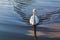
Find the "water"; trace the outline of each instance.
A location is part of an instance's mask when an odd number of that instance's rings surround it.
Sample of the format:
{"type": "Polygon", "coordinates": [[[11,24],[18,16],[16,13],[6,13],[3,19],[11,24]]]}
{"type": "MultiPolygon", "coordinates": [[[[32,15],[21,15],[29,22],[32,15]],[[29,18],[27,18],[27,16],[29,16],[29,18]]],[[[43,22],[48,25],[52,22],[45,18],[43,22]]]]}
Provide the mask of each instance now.
{"type": "MultiPolygon", "coordinates": [[[[31,27],[26,25],[28,24],[25,22],[24,21],[23,17],[24,19],[24,16],[28,15],[27,16],[28,19],[32,14],[32,9],[35,8],[37,9],[37,16],[38,14],[41,15],[43,14],[44,15],[48,12],[54,11],[60,9],[60,0],[16,0],[18,1],[14,0],[0,0],[0,31],[9,32],[13,33],[11,32],[16,33],[24,34],[24,35],[28,34],[28,31],[26,30],[30,30],[31,27]],[[24,32],[22,32],[23,29],[24,32]],[[23,22],[22,20],[23,18],[23,22]],[[22,15],[22,13],[23,13],[23,14],[22,15]],[[26,28],[26,26],[27,26],[27,27],[26,28]]],[[[43,22],[43,24],[53,23],[58,22],[60,22],[60,17],[59,19],[60,15],[60,14],[56,14],[54,15],[58,17],[54,19],[51,19],[53,20],[43,22]]],[[[2,36],[3,36],[3,35],[2,34],[2,36]]]]}
{"type": "MultiPolygon", "coordinates": [[[[26,14],[27,16],[29,15],[31,16],[32,15],[32,10],[33,8],[36,8],[38,12],[37,12],[37,16],[39,14],[39,15],[44,14],[45,15],[45,13],[49,12],[54,11],[58,9],[60,9],[60,1],[59,0],[49,0],[50,1],[46,0],[45,2],[44,0],[31,0],[30,2],[29,0],[18,0],[16,1],[16,0],[0,0],[0,25],[2,27],[2,26],[5,27],[5,26],[9,26],[10,27],[11,26],[11,27],[15,27],[15,26],[21,26],[21,25],[25,25],[26,26],[28,24],[22,21],[23,18],[22,17],[24,17],[26,14]],[[24,16],[23,16],[23,14],[20,13],[21,12],[24,13],[24,16]],[[19,8],[19,10],[18,9],[16,10],[16,8],[15,7],[19,8]],[[20,12],[17,11],[20,11],[20,12]],[[19,13],[19,14],[18,13],[19,13]],[[20,14],[20,15],[19,15],[20,14]],[[28,14],[28,15],[27,14],[28,14]]],[[[54,20],[46,21],[46,22],[44,22],[46,24],[46,23],[54,23],[54,22],[57,22],[60,21],[60,18],[59,17],[58,18],[56,18],[57,20],[53,19],[54,20]]],[[[58,16],[58,15],[57,16],[58,16]]]]}
{"type": "MultiPolygon", "coordinates": [[[[8,32],[14,32],[14,31],[17,32],[16,30],[18,30],[18,29],[16,29],[16,28],[14,29],[14,27],[20,27],[21,25],[27,25],[24,22],[22,22],[22,20],[21,20],[22,18],[20,17],[20,15],[19,15],[15,12],[12,4],[10,4],[10,2],[8,0],[0,0],[0,31],[8,31],[8,32]],[[22,24],[20,25],[20,24],[22,24]],[[16,29],[16,30],[15,29],[16,29]],[[13,31],[12,31],[13,30],[13,31]]],[[[18,32],[19,32],[19,31],[18,32]]]]}

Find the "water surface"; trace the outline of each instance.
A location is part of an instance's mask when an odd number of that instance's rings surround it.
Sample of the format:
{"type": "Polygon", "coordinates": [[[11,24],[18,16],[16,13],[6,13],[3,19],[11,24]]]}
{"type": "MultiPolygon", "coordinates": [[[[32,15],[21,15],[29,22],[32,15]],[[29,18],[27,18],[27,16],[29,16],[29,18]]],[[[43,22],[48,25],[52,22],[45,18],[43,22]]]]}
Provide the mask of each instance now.
{"type": "MultiPolygon", "coordinates": [[[[56,10],[60,9],[60,0],[0,0],[0,31],[13,33],[24,34],[25,35],[30,33],[27,31],[32,29],[32,27],[31,26],[27,26],[28,24],[26,22],[22,21],[22,20],[24,16],[22,15],[26,15],[30,17],[32,14],[32,9],[35,8],[37,9],[37,16],[39,13],[39,16],[43,14],[44,15],[48,12],[56,11],[56,10]],[[25,32],[22,32],[23,31],[25,32]]],[[[52,20],[43,22],[45,24],[47,24],[50,23],[48,24],[52,23],[50,24],[60,22],[60,14],[53,14],[57,17],[53,19],[52,20]]],[[[5,35],[6,38],[9,36],[5,35]]],[[[2,35],[2,40],[4,36],[2,35]]],[[[10,38],[13,34],[11,36],[9,35],[10,38]]],[[[2,33],[0,34],[1,36],[2,33]]],[[[3,33],[3,34],[4,34],[5,33],[3,33]]]]}

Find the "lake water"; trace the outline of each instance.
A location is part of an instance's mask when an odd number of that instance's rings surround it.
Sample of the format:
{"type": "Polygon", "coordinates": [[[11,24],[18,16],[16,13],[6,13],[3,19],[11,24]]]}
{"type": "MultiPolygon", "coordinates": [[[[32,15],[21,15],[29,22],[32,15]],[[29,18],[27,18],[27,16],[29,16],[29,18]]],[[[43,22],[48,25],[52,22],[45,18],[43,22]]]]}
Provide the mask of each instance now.
{"type": "MultiPolygon", "coordinates": [[[[37,9],[37,14],[39,16],[39,15],[42,15],[42,14],[45,15],[48,12],[56,11],[57,10],[60,9],[60,0],[0,0],[0,31],[6,31],[6,32],[15,32],[15,33],[21,33],[21,34],[24,34],[25,31],[25,35],[28,32],[26,31],[28,29],[31,29],[27,27],[24,27],[27,26],[27,23],[23,21],[22,20],[24,16],[28,15],[27,16],[31,16],[32,15],[32,10],[33,8],[37,9]],[[25,30],[24,32],[21,32],[22,30],[25,30]],[[22,13],[24,13],[22,14],[22,13]],[[22,12],[22,13],[21,13],[22,12]],[[39,15],[38,14],[39,14],[39,15]],[[19,29],[20,28],[20,29],[19,29]]],[[[54,16],[56,16],[56,18],[49,21],[45,21],[45,22],[43,22],[43,24],[48,24],[48,23],[56,23],[56,22],[60,22],[60,14],[56,14],[54,16]]]]}
{"type": "MultiPolygon", "coordinates": [[[[45,16],[47,12],[53,12],[53,11],[56,11],[57,9],[59,12],[60,10],[58,10],[58,9],[60,9],[60,0],[0,0],[0,38],[1,40],[10,40],[11,39],[11,40],[20,40],[21,39],[25,40],[27,37],[23,35],[30,35],[33,34],[33,31],[32,31],[33,28],[31,26],[28,25],[28,23],[26,23],[26,20],[24,20],[24,18],[29,18],[32,15],[32,10],[34,8],[37,9],[37,16],[44,15],[45,16]],[[18,33],[17,35],[16,33],[18,33]],[[31,32],[30,31],[31,31],[31,32]],[[8,32],[8,33],[7,32],[8,32]],[[26,37],[26,38],[25,37],[26,37]],[[25,38],[25,39],[24,39],[25,38]]],[[[44,25],[44,24],[60,23],[60,14],[57,13],[57,14],[52,15],[51,19],[49,21],[48,20],[44,20],[42,25],[44,25]]],[[[48,29],[48,28],[41,28],[40,32],[41,31],[41,35],[43,35],[45,31],[50,31],[51,29],[48,29]],[[47,30],[44,30],[47,29],[47,30]],[[42,31],[41,30],[42,30],[42,31]]],[[[30,21],[28,20],[28,21],[30,21]]],[[[28,38],[29,38],[29,37],[28,38]]]]}

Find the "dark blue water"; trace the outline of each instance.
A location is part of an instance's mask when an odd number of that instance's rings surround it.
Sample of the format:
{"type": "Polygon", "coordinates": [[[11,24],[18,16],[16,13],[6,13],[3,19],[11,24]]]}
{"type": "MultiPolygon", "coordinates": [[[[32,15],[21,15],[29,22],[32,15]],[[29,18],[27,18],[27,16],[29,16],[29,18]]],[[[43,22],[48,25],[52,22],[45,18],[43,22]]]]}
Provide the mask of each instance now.
{"type": "MultiPolygon", "coordinates": [[[[24,21],[24,17],[25,18],[29,18],[32,14],[32,10],[33,8],[37,9],[37,16],[44,15],[45,16],[47,12],[52,12],[57,10],[60,9],[60,0],[0,0],[0,40],[26,40],[30,39],[29,40],[34,38],[29,37],[33,35],[33,28],[30,26],[28,24],[26,20],[26,19],[24,21]],[[25,39],[25,37],[26,37],[26,38],[25,39]],[[28,37],[28,38],[27,39],[27,37],[28,37]]],[[[57,13],[57,14],[52,15],[49,20],[45,20],[41,23],[44,23],[40,25],[49,24],[56,23],[60,23],[60,14],[57,13]]],[[[40,32],[39,34],[45,35],[46,33],[47,32],[49,34],[50,32],[49,33],[46,31],[48,31],[52,30],[53,29],[49,29],[47,28],[42,27],[37,29],[40,30],[41,34],[40,32]]],[[[28,21],[29,21],[29,20],[28,19],[28,21]]],[[[57,34],[57,33],[56,32],[56,34],[57,34]]],[[[46,36],[46,37],[47,37],[48,36],[46,36]]],[[[45,37],[45,36],[44,36],[44,37],[45,37]]]]}
{"type": "MultiPolygon", "coordinates": [[[[27,26],[27,23],[21,20],[24,19],[21,17],[24,17],[23,14],[19,13],[21,12],[28,16],[32,15],[32,9],[35,8],[37,9],[37,15],[42,15],[43,14],[44,15],[48,12],[56,11],[56,10],[60,9],[60,0],[0,0],[0,31],[13,32],[17,33],[26,34],[27,33],[27,29],[30,29],[28,27],[30,26],[26,27],[24,26],[27,26]],[[23,29],[24,32],[22,32],[23,29]],[[17,6],[17,10],[16,8],[17,6]]],[[[50,23],[48,24],[53,23],[60,22],[60,14],[55,14],[53,15],[57,17],[53,19],[53,16],[50,21],[44,21],[43,24],[47,24],[50,23]]]]}
{"type": "MultiPolygon", "coordinates": [[[[19,15],[14,11],[14,8],[12,4],[7,0],[0,0],[0,31],[2,31],[13,32],[17,32],[17,34],[20,30],[16,28],[19,27],[24,24],[25,26],[26,24],[20,20],[23,19],[19,16],[21,15],[19,15]],[[18,32],[16,31],[19,30],[18,32]]],[[[21,33],[22,33],[22,32],[21,31],[21,33]]]]}

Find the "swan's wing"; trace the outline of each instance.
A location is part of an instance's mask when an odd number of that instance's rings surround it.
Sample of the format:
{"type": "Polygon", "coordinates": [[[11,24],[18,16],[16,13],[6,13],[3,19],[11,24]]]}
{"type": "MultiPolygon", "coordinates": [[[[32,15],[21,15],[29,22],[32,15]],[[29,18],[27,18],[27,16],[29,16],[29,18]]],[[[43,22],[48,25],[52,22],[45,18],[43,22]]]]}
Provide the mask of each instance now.
{"type": "Polygon", "coordinates": [[[51,16],[51,15],[55,14],[59,14],[60,13],[60,9],[52,12],[47,12],[47,14],[45,15],[41,15],[39,16],[40,20],[46,20],[50,18],[51,16]]]}

